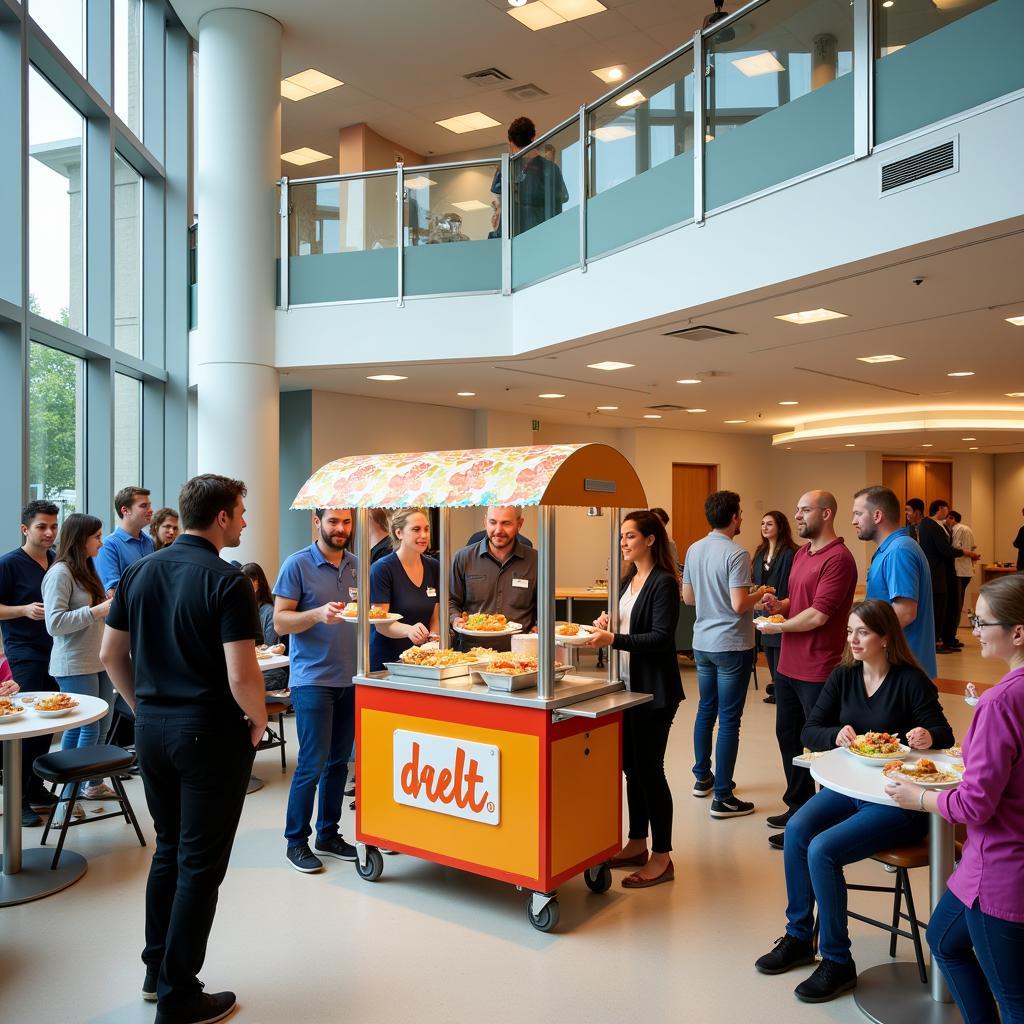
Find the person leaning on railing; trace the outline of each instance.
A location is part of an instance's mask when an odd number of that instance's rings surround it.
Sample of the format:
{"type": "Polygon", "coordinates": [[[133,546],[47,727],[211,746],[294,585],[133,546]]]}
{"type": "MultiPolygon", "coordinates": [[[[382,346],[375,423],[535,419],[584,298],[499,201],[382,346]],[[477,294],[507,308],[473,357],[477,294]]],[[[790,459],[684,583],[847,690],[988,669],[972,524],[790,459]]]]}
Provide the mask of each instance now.
{"type": "Polygon", "coordinates": [[[962,857],[931,917],[926,934],[932,957],[944,976],[966,1024],[996,1024],[1001,1015],[1002,1024],[1024,1023],[1024,759],[1024,576],[1012,575],[986,583],[980,590],[971,622],[983,656],[1008,662],[1009,672],[980,698],[961,749],[965,773],[958,788],[937,793],[908,782],[892,782],[885,790],[899,806],[939,813],[950,822],[968,826],[962,857]]]}

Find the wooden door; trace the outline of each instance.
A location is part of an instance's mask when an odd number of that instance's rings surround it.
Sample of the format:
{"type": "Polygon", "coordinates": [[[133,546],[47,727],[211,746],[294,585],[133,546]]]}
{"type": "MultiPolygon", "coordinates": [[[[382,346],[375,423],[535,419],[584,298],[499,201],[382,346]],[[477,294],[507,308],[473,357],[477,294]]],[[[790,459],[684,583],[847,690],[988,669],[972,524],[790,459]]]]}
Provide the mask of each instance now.
{"type": "Polygon", "coordinates": [[[918,497],[924,501],[926,515],[931,501],[940,498],[952,503],[952,466],[950,462],[885,459],[883,463],[883,485],[892,489],[903,507],[909,498],[918,497]]]}
{"type": "Polygon", "coordinates": [[[677,547],[679,558],[682,562],[689,545],[707,534],[709,527],[704,512],[704,503],[707,496],[718,489],[718,465],[674,463],[672,469],[672,506],[670,510],[670,533],[677,547]]]}
{"type": "Polygon", "coordinates": [[[901,510],[905,505],[908,497],[907,488],[907,465],[905,461],[887,460],[882,463],[883,477],[883,485],[894,492],[900,504],[901,510]]]}

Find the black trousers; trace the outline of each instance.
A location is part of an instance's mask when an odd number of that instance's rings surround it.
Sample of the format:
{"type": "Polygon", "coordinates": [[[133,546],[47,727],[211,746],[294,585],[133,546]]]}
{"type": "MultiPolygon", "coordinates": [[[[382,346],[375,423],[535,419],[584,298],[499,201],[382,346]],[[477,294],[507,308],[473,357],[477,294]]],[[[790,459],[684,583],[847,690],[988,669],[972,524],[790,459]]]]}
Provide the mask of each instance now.
{"type": "MultiPolygon", "coordinates": [[[[26,805],[46,791],[43,782],[34,772],[32,767],[36,758],[48,752],[53,738],[52,734],[22,739],[22,802],[26,805]]],[[[19,685],[21,690],[26,692],[35,691],[49,692],[58,690],[58,686],[53,677],[49,674],[47,661],[29,661],[9,657],[9,664],[13,678],[19,685]]]]}
{"type": "Polygon", "coordinates": [[[255,752],[244,720],[195,710],[172,712],[138,708],[135,725],[136,750],[147,801],[156,829],[156,850],[152,862],[146,892],[146,942],[142,957],[147,966],[160,968],[157,987],[159,1008],[168,1012],[185,1008],[202,989],[196,977],[203,964],[216,908],[219,887],[224,878],[244,799],[255,752]]]}
{"type": "Polygon", "coordinates": [[[945,590],[937,591],[933,590],[933,610],[936,641],[945,642],[948,636],[947,613],[948,595],[945,590]]]}
{"type": "Polygon", "coordinates": [[[664,760],[670,731],[678,705],[664,708],[652,708],[647,704],[624,712],[623,721],[623,767],[625,775],[629,825],[629,839],[646,840],[650,829],[653,853],[670,853],[673,811],[672,795],[664,772],[664,760]]]}
{"type": "Polygon", "coordinates": [[[781,646],[764,646],[762,649],[765,655],[770,675],[771,683],[766,688],[766,692],[770,695],[774,695],[774,686],[778,668],[778,663],[781,651],[781,646]]]}
{"type": "Polygon", "coordinates": [[[786,806],[795,811],[815,794],[815,784],[808,770],[792,765],[792,759],[803,752],[801,733],[808,717],[822,691],[823,684],[795,679],[778,672],[775,677],[776,723],[776,732],[786,780],[786,789],[783,796],[786,806]]]}

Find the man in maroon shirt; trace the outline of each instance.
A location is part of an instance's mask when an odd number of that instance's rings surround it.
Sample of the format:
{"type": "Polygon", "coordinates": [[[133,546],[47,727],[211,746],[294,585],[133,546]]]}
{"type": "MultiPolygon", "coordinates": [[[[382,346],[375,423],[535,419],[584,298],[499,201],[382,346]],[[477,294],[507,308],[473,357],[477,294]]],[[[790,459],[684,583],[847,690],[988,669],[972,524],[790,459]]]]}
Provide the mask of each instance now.
{"type": "MultiPolygon", "coordinates": [[[[785,614],[785,622],[764,625],[763,631],[783,634],[776,681],[776,731],[787,784],[784,796],[787,812],[767,819],[770,828],[784,828],[787,821],[814,793],[814,784],[808,770],[792,766],[792,758],[802,752],[801,732],[829,674],[842,657],[858,573],[855,558],[835,531],[836,498],[827,491],[810,491],[800,498],[795,516],[800,537],[811,541],[794,555],[786,599],[765,598],[768,614],[785,614]]],[[[783,848],[782,833],[768,840],[774,848],[783,848]]]]}

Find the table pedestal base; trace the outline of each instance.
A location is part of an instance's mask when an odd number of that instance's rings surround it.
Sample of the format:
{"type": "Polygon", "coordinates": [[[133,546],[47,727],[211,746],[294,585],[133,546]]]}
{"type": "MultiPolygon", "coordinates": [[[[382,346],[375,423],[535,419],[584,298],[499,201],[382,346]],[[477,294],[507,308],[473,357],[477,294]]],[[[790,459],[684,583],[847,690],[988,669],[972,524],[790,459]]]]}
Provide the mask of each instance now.
{"type": "Polygon", "coordinates": [[[54,850],[45,848],[35,848],[22,851],[20,872],[12,875],[0,873],[0,908],[27,902],[51,895],[74,884],[86,873],[87,865],[86,859],[79,854],[65,849],[56,870],[50,870],[54,850]]]}
{"type": "MultiPolygon", "coordinates": [[[[901,961],[875,966],[859,974],[857,987],[854,991],[856,1004],[868,1019],[879,1024],[962,1024],[962,1019],[956,1004],[933,1001],[929,985],[921,984],[916,963],[901,961]]],[[[933,964],[929,970],[937,970],[933,964]]]]}

